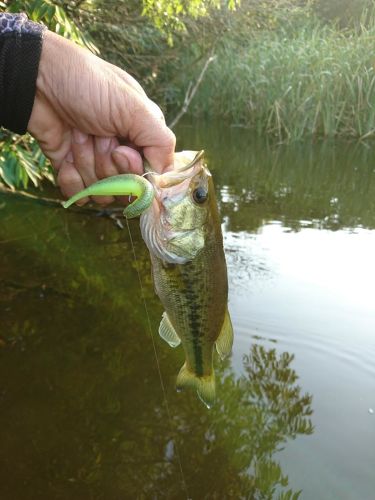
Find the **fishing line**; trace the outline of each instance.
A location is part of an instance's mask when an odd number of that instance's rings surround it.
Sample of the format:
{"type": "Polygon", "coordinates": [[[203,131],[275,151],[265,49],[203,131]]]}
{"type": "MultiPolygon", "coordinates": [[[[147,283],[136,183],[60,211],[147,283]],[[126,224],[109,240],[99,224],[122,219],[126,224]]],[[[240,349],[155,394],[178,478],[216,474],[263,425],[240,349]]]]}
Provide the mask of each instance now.
{"type": "MultiPolygon", "coordinates": [[[[137,258],[134,244],[133,239],[131,234],[129,222],[127,217],[125,217],[129,235],[131,244],[132,251],[136,265],[136,269],[140,288],[141,296],[144,306],[147,318],[149,333],[152,343],[154,354],[156,364],[164,399],[164,403],[167,415],[172,433],[174,433],[173,428],[173,423],[170,411],[165,387],[162,375],[158,356],[155,341],[153,336],[150,318],[146,302],[144,291],[140,274],[138,266],[138,262],[137,258]]],[[[177,439],[175,439],[175,451],[176,455],[182,482],[183,488],[185,492],[187,500],[191,500],[188,493],[188,490],[182,466],[181,458],[178,445],[177,444],[177,439]]]]}

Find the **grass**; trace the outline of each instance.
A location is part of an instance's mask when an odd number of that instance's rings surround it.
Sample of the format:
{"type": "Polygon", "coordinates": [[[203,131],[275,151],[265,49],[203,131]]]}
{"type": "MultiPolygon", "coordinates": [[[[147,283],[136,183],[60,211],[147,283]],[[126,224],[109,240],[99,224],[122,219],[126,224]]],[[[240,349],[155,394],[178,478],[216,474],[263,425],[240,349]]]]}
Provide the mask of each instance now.
{"type": "Polygon", "coordinates": [[[256,129],[260,134],[268,133],[276,136],[283,141],[300,139],[307,136],[323,136],[327,137],[344,136],[367,138],[375,135],[375,20],[366,28],[362,27],[355,33],[344,33],[332,27],[323,26],[317,22],[308,21],[306,25],[291,34],[284,30],[269,32],[249,38],[241,45],[230,40],[222,40],[217,59],[211,66],[191,106],[190,112],[223,118],[235,125],[256,129]]]}

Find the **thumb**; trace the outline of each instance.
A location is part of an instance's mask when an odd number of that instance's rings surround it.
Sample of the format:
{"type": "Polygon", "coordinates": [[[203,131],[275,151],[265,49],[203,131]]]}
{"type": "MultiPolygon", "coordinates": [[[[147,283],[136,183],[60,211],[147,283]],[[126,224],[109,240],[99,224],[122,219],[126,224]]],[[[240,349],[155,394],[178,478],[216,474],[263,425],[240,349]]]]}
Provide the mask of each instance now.
{"type": "Polygon", "coordinates": [[[152,100],[133,93],[135,104],[132,110],[131,123],[129,131],[129,139],[136,147],[141,148],[144,156],[154,171],[161,173],[173,167],[176,138],[173,132],[167,126],[162,111],[152,100]]]}
{"type": "Polygon", "coordinates": [[[175,139],[173,134],[173,138],[174,139],[170,138],[168,144],[155,146],[149,146],[144,148],[143,151],[144,156],[154,171],[162,173],[173,168],[174,160],[175,139]]]}

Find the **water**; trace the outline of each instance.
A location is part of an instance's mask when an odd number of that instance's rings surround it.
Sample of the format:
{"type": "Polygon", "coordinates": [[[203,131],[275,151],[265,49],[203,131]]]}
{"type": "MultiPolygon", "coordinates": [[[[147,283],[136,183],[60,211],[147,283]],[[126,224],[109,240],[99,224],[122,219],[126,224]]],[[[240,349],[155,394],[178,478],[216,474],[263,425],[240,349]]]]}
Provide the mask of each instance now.
{"type": "Polygon", "coordinates": [[[374,303],[375,287],[375,171],[371,146],[340,143],[290,146],[279,146],[252,139],[247,131],[204,124],[195,127],[179,126],[179,149],[204,147],[216,183],[222,216],[230,286],[230,306],[235,332],[234,356],[223,364],[217,359],[218,403],[208,412],[193,393],[176,394],[173,381],[184,359],[181,349],[172,350],[155,336],[172,417],[172,429],[166,413],[137,276],[140,271],[154,335],[163,312],[151,283],[149,259],[135,220],[130,223],[139,262],[134,263],[127,231],[119,229],[113,220],[41,204],[7,195],[0,195],[0,444],[0,499],[64,499],[185,498],[176,456],[177,445],[190,497],[194,499],[229,498],[291,498],[300,491],[302,499],[374,499],[375,484],[375,390],[375,308],[374,303]]]}

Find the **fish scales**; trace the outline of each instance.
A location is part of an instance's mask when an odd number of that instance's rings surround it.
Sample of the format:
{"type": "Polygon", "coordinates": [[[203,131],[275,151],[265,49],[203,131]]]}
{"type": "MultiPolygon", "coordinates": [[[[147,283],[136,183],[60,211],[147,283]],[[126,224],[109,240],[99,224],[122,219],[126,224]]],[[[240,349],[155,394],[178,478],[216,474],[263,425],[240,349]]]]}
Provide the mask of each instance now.
{"type": "Polygon", "coordinates": [[[172,324],[179,335],[185,352],[188,367],[199,376],[211,374],[212,368],[212,361],[213,345],[223,324],[227,301],[227,281],[226,272],[218,272],[217,261],[222,261],[221,248],[213,242],[207,245],[203,251],[194,260],[183,265],[171,264],[166,265],[159,259],[152,257],[153,277],[157,293],[167,312],[172,324]]]}

